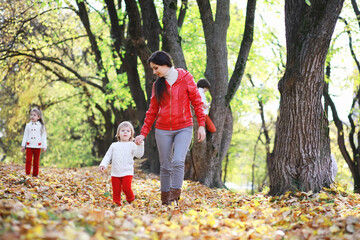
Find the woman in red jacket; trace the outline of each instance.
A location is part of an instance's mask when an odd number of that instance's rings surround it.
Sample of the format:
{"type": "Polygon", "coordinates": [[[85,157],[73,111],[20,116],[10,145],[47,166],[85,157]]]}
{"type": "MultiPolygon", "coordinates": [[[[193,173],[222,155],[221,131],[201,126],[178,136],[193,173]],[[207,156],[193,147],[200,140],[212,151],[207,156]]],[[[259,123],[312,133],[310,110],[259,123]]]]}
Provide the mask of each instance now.
{"type": "Polygon", "coordinates": [[[192,139],[193,125],[190,103],[194,108],[199,125],[198,132],[198,141],[201,142],[205,139],[205,115],[203,109],[203,103],[192,75],[186,70],[173,67],[171,56],[167,53],[163,51],[156,51],[148,58],[148,63],[153,70],[153,73],[158,76],[157,80],[153,84],[152,94],[149,107],[140,135],[135,138],[136,143],[139,144],[144,140],[151,129],[156,119],[155,130],[155,136],[159,153],[160,165],[161,200],[163,205],[167,205],[179,201],[184,175],[184,168],[186,155],[192,139]]]}

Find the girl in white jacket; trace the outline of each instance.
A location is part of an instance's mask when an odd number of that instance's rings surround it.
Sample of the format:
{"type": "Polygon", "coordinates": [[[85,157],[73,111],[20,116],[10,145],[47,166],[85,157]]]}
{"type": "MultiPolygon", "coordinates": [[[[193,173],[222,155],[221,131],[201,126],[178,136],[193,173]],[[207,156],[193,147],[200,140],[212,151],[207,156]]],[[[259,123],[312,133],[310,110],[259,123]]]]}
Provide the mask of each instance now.
{"type": "Polygon", "coordinates": [[[37,177],[39,173],[39,162],[41,150],[42,148],[44,153],[47,148],[47,141],[46,130],[43,117],[41,110],[37,109],[38,108],[33,108],[30,112],[30,122],[26,124],[23,139],[21,144],[22,148],[21,150],[23,153],[26,149],[26,164],[25,169],[27,175],[30,175],[32,162],[33,164],[33,171],[32,176],[37,177]]]}
{"type": "Polygon", "coordinates": [[[127,202],[131,203],[135,198],[134,194],[132,190],[131,185],[134,173],[134,157],[141,158],[144,153],[144,142],[138,145],[133,142],[134,138],[134,130],[132,125],[129,121],[125,121],[120,123],[118,127],[116,136],[119,141],[112,143],[99,166],[102,173],[104,172],[106,168],[110,163],[112,164],[111,173],[111,178],[113,190],[113,201],[116,205],[121,206],[121,190],[125,193],[127,202]]]}

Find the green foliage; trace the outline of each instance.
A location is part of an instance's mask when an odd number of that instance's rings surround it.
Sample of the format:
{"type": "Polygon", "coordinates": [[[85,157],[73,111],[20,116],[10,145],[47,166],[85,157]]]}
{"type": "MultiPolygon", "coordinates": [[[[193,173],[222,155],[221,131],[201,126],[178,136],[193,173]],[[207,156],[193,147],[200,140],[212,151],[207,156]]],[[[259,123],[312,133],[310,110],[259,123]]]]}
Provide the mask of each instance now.
{"type": "Polygon", "coordinates": [[[94,132],[89,124],[87,120],[88,115],[84,107],[80,104],[76,104],[76,102],[80,102],[80,100],[76,93],[76,89],[73,89],[66,85],[62,84],[57,84],[49,90],[49,94],[53,91],[66,90],[67,94],[71,94],[73,96],[68,101],[59,103],[48,108],[45,114],[46,124],[48,136],[48,143],[49,147],[47,152],[42,155],[42,162],[44,166],[73,167],[90,166],[97,160],[92,155],[92,148],[94,136],[94,132]]]}
{"type": "Polygon", "coordinates": [[[198,27],[202,25],[201,20],[199,16],[200,15],[198,7],[195,2],[190,1],[188,4],[188,7],[185,20],[193,24],[184,24],[184,25],[179,33],[182,39],[182,46],[187,64],[187,67],[194,77],[195,82],[196,81],[204,77],[204,74],[206,66],[206,49],[204,34],[203,30],[198,27]]]}

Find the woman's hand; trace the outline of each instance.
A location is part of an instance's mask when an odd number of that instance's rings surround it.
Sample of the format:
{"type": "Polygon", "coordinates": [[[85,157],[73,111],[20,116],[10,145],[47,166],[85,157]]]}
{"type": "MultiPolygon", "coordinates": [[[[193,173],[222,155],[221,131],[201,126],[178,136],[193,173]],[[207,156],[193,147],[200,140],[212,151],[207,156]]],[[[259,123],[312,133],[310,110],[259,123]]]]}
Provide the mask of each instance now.
{"type": "Polygon", "coordinates": [[[100,166],[99,169],[101,173],[104,173],[105,169],[105,166],[100,166]]]}
{"type": "Polygon", "coordinates": [[[205,140],[206,135],[205,128],[204,126],[200,126],[198,129],[198,142],[201,142],[205,140]]]}
{"type": "Polygon", "coordinates": [[[135,140],[135,144],[140,145],[143,141],[145,138],[143,135],[140,135],[136,136],[135,140]]]}

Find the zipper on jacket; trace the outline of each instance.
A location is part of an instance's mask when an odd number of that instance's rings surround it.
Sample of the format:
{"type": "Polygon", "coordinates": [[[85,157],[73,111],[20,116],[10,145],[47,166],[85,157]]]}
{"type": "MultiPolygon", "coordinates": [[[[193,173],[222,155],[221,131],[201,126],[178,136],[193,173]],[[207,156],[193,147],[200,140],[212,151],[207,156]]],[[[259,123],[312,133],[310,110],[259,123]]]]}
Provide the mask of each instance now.
{"type": "Polygon", "coordinates": [[[170,129],[172,131],[171,114],[172,113],[171,109],[172,110],[171,106],[172,108],[171,103],[172,103],[171,98],[172,100],[171,92],[172,86],[170,86],[170,129]]]}

